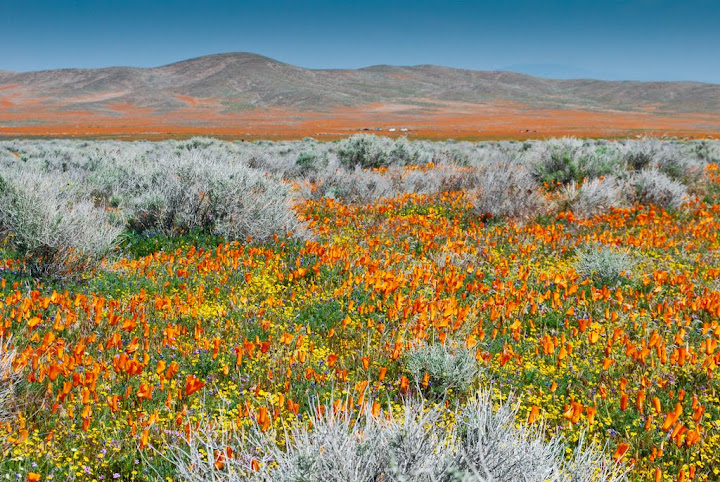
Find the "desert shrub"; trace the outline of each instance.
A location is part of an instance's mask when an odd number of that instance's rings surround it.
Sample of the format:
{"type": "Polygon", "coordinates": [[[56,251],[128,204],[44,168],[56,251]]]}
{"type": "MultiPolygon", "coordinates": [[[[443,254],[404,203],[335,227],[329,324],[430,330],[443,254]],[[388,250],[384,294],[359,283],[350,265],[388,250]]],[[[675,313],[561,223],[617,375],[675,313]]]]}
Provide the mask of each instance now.
{"type": "Polygon", "coordinates": [[[672,179],[662,172],[655,170],[643,170],[630,177],[629,183],[635,191],[631,193],[635,202],[646,205],[654,205],[663,208],[679,208],[686,199],[688,195],[686,187],[682,184],[672,179]]]}
{"type": "Polygon", "coordinates": [[[596,243],[577,248],[576,253],[577,259],[575,263],[575,269],[579,274],[589,277],[598,282],[607,285],[613,284],[619,280],[624,276],[629,277],[635,264],[635,262],[629,250],[596,243]]]}
{"type": "Polygon", "coordinates": [[[526,153],[526,161],[532,177],[539,183],[553,187],[559,184],[568,184],[573,181],[579,182],[582,178],[581,171],[576,158],[578,150],[582,147],[582,141],[570,138],[555,139],[546,143],[536,145],[526,153]]]}
{"type": "Polygon", "coordinates": [[[389,155],[391,162],[396,165],[405,165],[410,164],[413,160],[417,158],[418,154],[413,145],[406,137],[400,137],[394,141],[394,145],[390,151],[389,155]]]}
{"type": "Polygon", "coordinates": [[[0,340],[0,422],[5,422],[11,419],[14,413],[13,401],[13,397],[15,385],[21,377],[21,374],[15,371],[12,366],[15,355],[15,350],[11,348],[8,340],[0,340]]]}
{"type": "Polygon", "coordinates": [[[434,169],[430,171],[424,171],[416,170],[410,171],[403,176],[401,180],[402,191],[423,194],[428,194],[441,192],[441,186],[447,184],[452,175],[448,170],[442,169],[434,169]]]}
{"type": "Polygon", "coordinates": [[[628,169],[634,171],[639,171],[644,170],[650,167],[654,156],[654,144],[650,141],[639,141],[629,147],[624,156],[624,160],[628,169]]]}
{"type": "MultiPolygon", "coordinates": [[[[398,189],[403,192],[409,192],[421,194],[433,194],[443,192],[464,190],[476,187],[476,171],[473,169],[459,169],[454,166],[449,166],[441,165],[432,169],[420,170],[411,170],[404,172],[399,176],[398,189]]],[[[388,174],[393,174],[389,169],[388,174]]]]}
{"type": "Polygon", "coordinates": [[[355,482],[381,480],[397,481],[406,480],[453,480],[445,474],[452,465],[454,455],[452,450],[437,450],[442,448],[453,449],[447,443],[453,440],[434,428],[442,413],[437,409],[414,402],[407,404],[402,416],[381,419],[371,413],[372,402],[359,411],[345,405],[343,410],[336,410],[331,403],[325,406],[313,406],[308,425],[298,424],[285,428],[282,436],[271,428],[266,432],[254,427],[241,433],[229,433],[218,430],[214,423],[206,423],[193,433],[187,441],[176,440],[173,448],[166,457],[175,468],[175,474],[183,480],[200,482],[221,480],[231,482],[245,480],[289,482],[294,481],[341,481],[355,482]],[[226,460],[222,470],[217,470],[211,457],[203,457],[202,453],[223,453],[228,446],[242,447],[241,453],[226,460]],[[252,460],[259,461],[259,470],[252,469],[252,460]]]}
{"type": "Polygon", "coordinates": [[[196,136],[186,140],[178,141],[177,147],[178,149],[193,150],[201,149],[203,150],[207,149],[212,146],[216,146],[222,144],[222,141],[209,137],[196,136]]]}
{"type": "Polygon", "coordinates": [[[350,171],[339,169],[325,172],[314,194],[317,198],[324,197],[342,200],[347,203],[370,203],[386,197],[391,197],[397,194],[391,178],[379,172],[371,171],[365,171],[358,168],[350,171]]]}
{"type": "Polygon", "coordinates": [[[266,239],[275,235],[283,235],[303,229],[292,210],[292,193],[289,187],[273,177],[243,165],[209,159],[198,155],[161,163],[156,169],[162,169],[165,175],[155,178],[154,183],[145,190],[129,196],[125,207],[130,214],[130,227],[137,231],[159,231],[169,235],[198,231],[224,236],[228,239],[240,239],[249,236],[258,239],[266,239]]]}
{"type": "Polygon", "coordinates": [[[15,164],[19,160],[9,146],[4,148],[0,148],[0,167],[3,167],[15,164]]]}
{"type": "Polygon", "coordinates": [[[591,180],[602,177],[612,175],[619,175],[624,169],[624,161],[622,158],[622,154],[615,146],[589,144],[584,146],[578,156],[578,174],[580,178],[591,180]]]}
{"type": "MultiPolygon", "coordinates": [[[[0,425],[12,421],[16,415],[18,410],[18,404],[15,395],[15,388],[21,378],[21,373],[14,370],[12,364],[17,352],[12,348],[7,340],[0,339],[0,425]]],[[[4,429],[0,431],[0,451],[4,452],[9,448],[6,446],[7,438],[7,434],[4,429]]]]}
{"type": "Polygon", "coordinates": [[[654,138],[645,138],[627,145],[625,156],[625,162],[630,170],[639,171],[654,169],[663,173],[673,179],[685,184],[689,184],[698,180],[702,174],[704,160],[702,156],[703,152],[699,153],[683,145],[659,140],[654,138]]]}
{"type": "Polygon", "coordinates": [[[494,217],[507,217],[517,219],[526,219],[534,217],[545,208],[545,200],[527,169],[520,165],[493,165],[479,170],[475,178],[475,188],[471,190],[475,212],[482,215],[489,214],[494,217]]]}
{"type": "Polygon", "coordinates": [[[23,261],[26,270],[34,277],[46,276],[62,278],[81,276],[84,271],[92,267],[113,248],[115,241],[122,231],[121,226],[113,222],[104,207],[97,207],[83,192],[83,187],[75,188],[48,176],[35,173],[16,173],[6,173],[0,180],[0,238],[6,239],[8,248],[23,261]]]}
{"type": "Polygon", "coordinates": [[[337,151],[338,158],[341,164],[347,168],[351,169],[357,166],[361,168],[374,168],[386,166],[390,164],[388,153],[392,146],[393,142],[391,139],[369,135],[356,135],[343,140],[338,144],[337,151]]]}
{"type": "Polygon", "coordinates": [[[460,166],[466,166],[470,165],[473,158],[473,153],[471,145],[468,143],[451,143],[447,144],[443,143],[442,146],[436,147],[433,149],[430,161],[436,164],[446,164],[460,166]]]}
{"type": "Polygon", "coordinates": [[[631,170],[635,171],[639,171],[645,169],[649,167],[652,161],[652,157],[650,153],[646,152],[631,151],[626,154],[625,159],[625,163],[631,170]]]}
{"type": "MultiPolygon", "coordinates": [[[[273,461],[278,467],[267,468],[267,480],[289,481],[300,480],[374,480],[383,469],[382,436],[381,424],[373,423],[375,419],[369,414],[361,412],[356,414],[351,410],[337,413],[333,408],[327,407],[322,414],[315,411],[312,417],[312,432],[303,426],[296,426],[291,432],[292,441],[286,445],[285,449],[269,450],[267,462],[273,461]]],[[[261,435],[250,438],[254,447],[261,450],[266,446],[266,438],[261,435]]]]}
{"type": "Polygon", "coordinates": [[[472,352],[462,347],[453,350],[442,344],[431,344],[421,346],[409,351],[404,358],[404,367],[418,388],[422,387],[427,373],[428,382],[425,392],[443,396],[450,390],[461,392],[467,391],[478,373],[478,365],[472,352]]]}
{"type": "Polygon", "coordinates": [[[684,184],[691,184],[697,181],[701,176],[703,172],[703,166],[697,160],[678,154],[669,154],[660,156],[655,160],[654,165],[655,169],[665,174],[672,179],[684,184]]]}
{"type": "MultiPolygon", "coordinates": [[[[411,481],[462,480],[462,475],[457,466],[457,447],[455,434],[450,430],[446,431],[428,428],[442,425],[444,413],[435,406],[427,403],[422,399],[406,399],[402,415],[380,425],[384,452],[383,462],[385,467],[381,467],[380,474],[387,474],[387,478],[392,481],[411,481]]],[[[379,422],[375,418],[373,422],[379,422]]]]}
{"type": "Polygon", "coordinates": [[[296,166],[299,168],[301,175],[305,175],[308,173],[313,172],[317,170],[317,166],[315,165],[317,158],[317,156],[314,152],[305,151],[301,152],[296,161],[296,166]]]}
{"type": "Polygon", "coordinates": [[[550,185],[557,184],[565,184],[580,179],[580,171],[575,160],[568,151],[552,150],[545,163],[535,165],[535,176],[537,180],[550,185]]]}
{"type": "Polygon", "coordinates": [[[464,167],[474,167],[486,165],[490,163],[506,163],[519,156],[520,148],[513,143],[503,141],[497,142],[481,142],[477,143],[449,141],[442,142],[415,140],[411,142],[414,157],[412,162],[419,165],[431,163],[438,165],[448,165],[464,167]]]}
{"type": "Polygon", "coordinates": [[[720,142],[704,140],[692,142],[691,145],[692,154],[699,160],[709,163],[715,163],[720,162],[720,142]]]}
{"type": "Polygon", "coordinates": [[[614,176],[594,179],[584,183],[579,187],[573,182],[564,189],[564,197],[569,209],[578,217],[585,218],[606,212],[608,208],[615,207],[619,207],[625,204],[623,189],[623,184],[614,176]]]}
{"type": "Polygon", "coordinates": [[[337,145],[337,155],[340,162],[345,168],[352,169],[359,167],[365,169],[384,167],[392,165],[403,165],[409,162],[414,156],[409,142],[403,138],[394,141],[389,138],[367,134],[358,134],[342,140],[337,145]]]}
{"type": "Polygon", "coordinates": [[[498,482],[537,481],[618,482],[625,479],[626,467],[613,461],[594,446],[579,446],[570,459],[565,459],[565,448],[560,438],[553,437],[546,442],[541,426],[516,425],[518,405],[501,401],[497,409],[492,408],[498,402],[486,391],[480,390],[465,405],[447,414],[442,405],[429,404],[421,399],[406,398],[401,415],[374,413],[372,400],[357,412],[352,406],[337,410],[332,403],[311,409],[308,423],[286,427],[282,435],[272,428],[264,432],[257,425],[241,433],[218,430],[218,424],[204,423],[187,438],[178,437],[173,441],[175,447],[162,457],[175,467],[175,474],[183,480],[200,482],[221,480],[232,482],[243,480],[268,481],[313,481],[317,480],[359,482],[384,481],[437,481],[498,482]],[[224,457],[228,446],[236,447],[232,457],[224,457]],[[222,469],[216,467],[217,456],[222,456],[222,469]],[[448,424],[446,416],[455,421],[448,424]],[[216,455],[206,458],[203,453],[216,455]]]}
{"type": "Polygon", "coordinates": [[[472,399],[460,410],[458,422],[459,442],[466,457],[461,463],[465,473],[475,471],[491,480],[506,481],[541,481],[550,480],[558,469],[558,461],[562,460],[564,448],[558,439],[553,439],[547,444],[538,426],[514,425],[518,407],[508,403],[501,405],[497,411],[492,409],[492,397],[485,391],[472,399]]]}
{"type": "Polygon", "coordinates": [[[479,481],[528,481],[618,482],[625,479],[626,469],[592,445],[586,446],[581,442],[570,459],[565,459],[565,447],[560,438],[554,437],[546,442],[541,425],[515,424],[519,404],[512,404],[512,397],[493,410],[493,398],[489,392],[480,390],[459,412],[456,419],[458,444],[463,455],[458,464],[461,473],[473,474],[466,480],[479,481]]]}

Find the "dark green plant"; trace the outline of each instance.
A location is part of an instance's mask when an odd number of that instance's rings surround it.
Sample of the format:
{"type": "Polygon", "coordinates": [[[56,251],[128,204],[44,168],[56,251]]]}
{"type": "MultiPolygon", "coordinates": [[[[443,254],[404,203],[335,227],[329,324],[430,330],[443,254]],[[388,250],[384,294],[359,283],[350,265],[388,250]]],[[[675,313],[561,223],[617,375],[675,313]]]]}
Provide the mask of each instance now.
{"type": "Polygon", "coordinates": [[[573,157],[572,153],[566,150],[554,149],[550,151],[549,156],[534,165],[532,173],[537,182],[553,186],[559,184],[566,185],[573,181],[579,182],[581,179],[581,174],[578,165],[573,157]]]}
{"type": "Polygon", "coordinates": [[[418,387],[422,386],[427,375],[427,386],[423,388],[425,392],[439,396],[443,396],[449,389],[461,392],[467,391],[478,373],[479,369],[473,353],[463,347],[452,350],[444,345],[438,344],[432,344],[419,347],[407,353],[404,359],[405,370],[410,374],[411,378],[418,387]]]}
{"type": "Polygon", "coordinates": [[[315,164],[317,159],[317,155],[312,152],[305,151],[300,153],[296,161],[297,166],[300,170],[301,175],[316,171],[317,169],[315,164]]]}
{"type": "Polygon", "coordinates": [[[630,151],[625,157],[625,161],[629,169],[634,171],[638,171],[642,170],[646,168],[651,165],[652,159],[652,153],[645,151],[630,151]]]}

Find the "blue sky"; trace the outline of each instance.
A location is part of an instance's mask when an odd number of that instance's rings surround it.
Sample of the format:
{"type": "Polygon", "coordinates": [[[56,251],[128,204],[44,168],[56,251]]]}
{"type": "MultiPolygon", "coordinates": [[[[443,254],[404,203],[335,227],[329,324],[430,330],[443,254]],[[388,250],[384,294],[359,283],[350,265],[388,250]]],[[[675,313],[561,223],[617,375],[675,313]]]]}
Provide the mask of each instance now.
{"type": "Polygon", "coordinates": [[[0,69],[23,71],[71,67],[98,67],[120,65],[150,67],[213,53],[244,51],[257,53],[296,65],[311,68],[355,68],[379,64],[407,65],[434,64],[481,70],[515,70],[547,76],[645,80],[691,80],[720,83],[720,0],[549,0],[439,1],[417,0],[396,1],[258,0],[253,2],[208,0],[179,1],[125,0],[0,0],[0,69]]]}

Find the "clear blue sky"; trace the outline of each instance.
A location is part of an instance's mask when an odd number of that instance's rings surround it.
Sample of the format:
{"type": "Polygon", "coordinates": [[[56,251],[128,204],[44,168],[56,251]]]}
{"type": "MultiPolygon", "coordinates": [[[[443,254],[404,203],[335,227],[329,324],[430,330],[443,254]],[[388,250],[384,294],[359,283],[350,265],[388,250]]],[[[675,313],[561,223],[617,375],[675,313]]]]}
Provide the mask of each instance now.
{"type": "Polygon", "coordinates": [[[150,67],[213,53],[244,51],[257,53],[296,65],[311,68],[354,68],[378,64],[410,65],[435,64],[482,70],[509,69],[550,76],[650,80],[693,80],[720,83],[720,0],[495,0],[491,1],[365,0],[361,1],[289,0],[228,1],[212,0],[175,1],[127,0],[0,0],[0,69],[23,71],[71,67],[96,67],[120,65],[150,67]]]}

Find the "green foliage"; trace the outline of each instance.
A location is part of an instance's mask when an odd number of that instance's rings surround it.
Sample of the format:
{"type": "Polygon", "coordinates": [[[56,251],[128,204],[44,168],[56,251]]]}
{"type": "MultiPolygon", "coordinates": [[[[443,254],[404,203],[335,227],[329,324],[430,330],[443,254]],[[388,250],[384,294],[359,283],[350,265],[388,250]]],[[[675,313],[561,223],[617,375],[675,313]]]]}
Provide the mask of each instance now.
{"type": "Polygon", "coordinates": [[[629,151],[625,157],[625,162],[629,169],[635,171],[640,171],[649,167],[653,159],[651,153],[646,151],[629,151]]]}
{"type": "Polygon", "coordinates": [[[130,258],[136,258],[146,256],[161,251],[170,252],[180,249],[185,249],[191,246],[201,249],[214,249],[220,244],[224,242],[224,238],[220,236],[206,233],[200,230],[194,230],[189,232],[176,235],[170,235],[160,232],[130,230],[121,237],[121,241],[119,245],[123,253],[130,258]]]}
{"type": "Polygon", "coordinates": [[[640,171],[632,176],[629,181],[634,190],[634,200],[639,203],[645,205],[654,205],[663,208],[679,208],[688,196],[686,187],[681,183],[672,179],[662,172],[654,169],[640,171]]]}
{"type": "Polygon", "coordinates": [[[388,140],[381,139],[373,135],[357,135],[341,141],[338,147],[338,158],[342,165],[348,168],[355,168],[356,166],[362,168],[375,168],[388,166],[390,162],[388,154],[386,151],[388,146],[388,140]]]}
{"type": "Polygon", "coordinates": [[[579,181],[581,177],[579,168],[575,160],[569,151],[556,149],[551,152],[546,162],[536,164],[534,175],[539,182],[553,186],[557,184],[568,184],[573,181],[579,181]]]}
{"type": "Polygon", "coordinates": [[[326,332],[331,328],[338,325],[345,316],[338,301],[334,299],[328,299],[326,300],[319,300],[308,304],[302,307],[297,316],[297,322],[305,325],[309,325],[312,331],[326,332]]]}
{"type": "Polygon", "coordinates": [[[302,175],[305,175],[309,173],[317,170],[316,162],[317,158],[316,154],[312,152],[305,151],[300,153],[296,161],[296,164],[300,170],[302,175]]]}
{"type": "Polygon", "coordinates": [[[339,161],[345,168],[352,169],[359,167],[365,169],[385,167],[395,164],[402,165],[406,164],[415,156],[411,151],[411,147],[408,141],[403,138],[394,141],[388,138],[365,134],[351,136],[338,144],[337,153],[339,161]]]}
{"type": "Polygon", "coordinates": [[[27,273],[34,277],[69,278],[81,277],[86,271],[92,268],[114,247],[114,243],[121,231],[120,226],[112,223],[108,214],[102,206],[98,207],[80,190],[76,191],[70,183],[63,185],[46,175],[28,173],[18,174],[0,179],[0,238],[5,241],[7,250],[15,257],[21,260],[27,273]]]}
{"type": "Polygon", "coordinates": [[[423,345],[407,353],[404,359],[405,370],[410,374],[413,381],[419,388],[422,384],[427,373],[429,384],[425,391],[438,396],[444,396],[450,390],[461,392],[467,391],[478,373],[479,369],[473,353],[465,348],[450,349],[444,345],[439,344],[423,345]]]}
{"type": "Polygon", "coordinates": [[[635,262],[629,250],[607,246],[600,244],[591,244],[578,249],[577,252],[577,260],[575,264],[576,271],[582,275],[590,277],[595,280],[600,284],[610,285],[615,283],[623,277],[629,277],[635,264],[635,262]]]}

